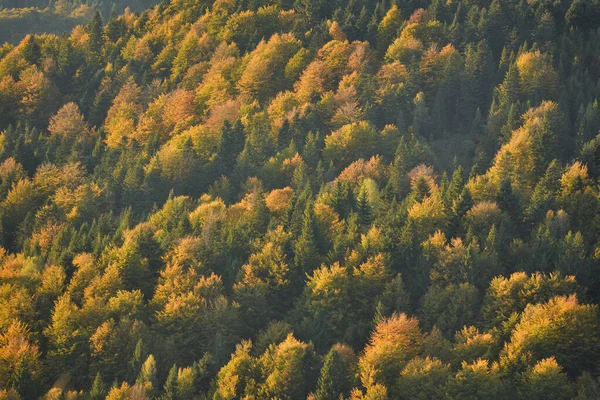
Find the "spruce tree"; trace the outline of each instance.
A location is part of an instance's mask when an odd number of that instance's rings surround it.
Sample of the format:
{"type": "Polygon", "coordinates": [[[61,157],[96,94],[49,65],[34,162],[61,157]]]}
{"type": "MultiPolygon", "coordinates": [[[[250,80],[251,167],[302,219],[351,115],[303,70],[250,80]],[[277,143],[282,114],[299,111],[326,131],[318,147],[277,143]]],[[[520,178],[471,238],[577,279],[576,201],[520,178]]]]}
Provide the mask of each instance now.
{"type": "Polygon", "coordinates": [[[318,267],[319,261],[319,255],[315,240],[315,225],[313,213],[313,206],[312,202],[307,202],[304,213],[304,217],[301,234],[295,244],[294,249],[294,263],[298,272],[311,274],[314,269],[318,267]]]}
{"type": "Polygon", "coordinates": [[[328,353],[325,358],[324,364],[321,370],[317,385],[315,396],[317,400],[339,400],[343,395],[344,399],[348,394],[351,388],[347,363],[336,349],[332,348],[328,353]]]}
{"type": "Polygon", "coordinates": [[[87,27],[88,32],[90,36],[89,41],[89,48],[93,55],[100,58],[104,42],[104,36],[103,23],[101,14],[97,11],[90,22],[87,27]]]}
{"type": "Polygon", "coordinates": [[[104,399],[107,393],[107,391],[104,383],[101,376],[100,372],[98,372],[95,377],[89,394],[92,400],[99,400],[104,399]]]}
{"type": "Polygon", "coordinates": [[[178,370],[176,364],[174,364],[169,371],[169,373],[165,382],[163,390],[163,394],[162,399],[165,400],[176,400],[177,380],[177,374],[178,370]]]}
{"type": "Polygon", "coordinates": [[[357,201],[356,207],[359,221],[359,223],[363,228],[367,229],[370,227],[372,220],[372,210],[369,201],[366,189],[362,188],[359,195],[357,201]]]}

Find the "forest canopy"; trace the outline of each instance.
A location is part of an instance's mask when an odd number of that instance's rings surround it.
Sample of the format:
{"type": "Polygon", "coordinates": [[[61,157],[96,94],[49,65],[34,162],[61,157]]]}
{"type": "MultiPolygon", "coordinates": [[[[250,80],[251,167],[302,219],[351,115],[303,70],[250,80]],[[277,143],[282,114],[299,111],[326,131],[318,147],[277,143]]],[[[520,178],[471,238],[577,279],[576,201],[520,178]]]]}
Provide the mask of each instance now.
{"type": "Polygon", "coordinates": [[[47,33],[61,34],[70,32],[76,25],[89,23],[95,11],[99,11],[106,19],[111,15],[121,14],[127,9],[134,11],[141,11],[156,4],[159,0],[25,0],[0,0],[0,43],[8,42],[17,44],[28,34],[36,33],[40,34],[47,33]]]}
{"type": "Polygon", "coordinates": [[[0,88],[0,399],[288,399],[292,400],[477,399],[598,399],[600,383],[600,5],[598,0],[527,1],[285,0],[165,0],[154,6],[148,2],[18,1],[0,2],[0,88]],[[7,20],[33,21],[26,32],[13,30],[7,20]]]}

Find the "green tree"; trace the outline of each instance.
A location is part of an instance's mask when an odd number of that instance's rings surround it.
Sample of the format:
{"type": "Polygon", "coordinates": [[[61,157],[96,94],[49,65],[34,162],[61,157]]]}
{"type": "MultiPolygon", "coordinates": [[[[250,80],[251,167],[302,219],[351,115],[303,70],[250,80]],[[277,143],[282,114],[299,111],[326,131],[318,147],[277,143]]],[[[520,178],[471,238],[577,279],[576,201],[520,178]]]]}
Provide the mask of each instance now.
{"type": "Polygon", "coordinates": [[[600,350],[600,341],[594,333],[598,328],[598,319],[596,306],[580,304],[574,294],[568,297],[562,296],[551,298],[547,303],[537,304],[529,304],[526,308],[514,330],[510,341],[502,351],[500,361],[503,368],[510,372],[522,370],[526,366],[548,357],[555,357],[557,362],[564,366],[566,372],[572,376],[577,376],[583,371],[593,368],[592,360],[600,350]]]}
{"type": "Polygon", "coordinates": [[[337,400],[341,396],[347,397],[352,386],[351,373],[351,365],[348,365],[348,360],[343,357],[335,346],[330,349],[325,358],[324,363],[320,373],[315,394],[317,400],[337,400]]]}
{"type": "Polygon", "coordinates": [[[89,49],[93,56],[100,57],[103,48],[104,40],[104,35],[103,22],[101,14],[97,11],[88,25],[87,30],[89,34],[89,49]]]}
{"type": "Polygon", "coordinates": [[[446,398],[446,388],[451,377],[451,372],[449,366],[444,364],[438,359],[429,357],[423,358],[417,357],[410,361],[402,371],[392,393],[396,395],[400,399],[416,399],[423,400],[435,398],[446,398]]]}
{"type": "Polygon", "coordinates": [[[565,400],[573,398],[574,394],[574,389],[566,374],[562,372],[562,370],[554,358],[548,358],[539,361],[534,367],[527,371],[526,376],[526,386],[523,395],[531,399],[538,399],[565,400]]]}

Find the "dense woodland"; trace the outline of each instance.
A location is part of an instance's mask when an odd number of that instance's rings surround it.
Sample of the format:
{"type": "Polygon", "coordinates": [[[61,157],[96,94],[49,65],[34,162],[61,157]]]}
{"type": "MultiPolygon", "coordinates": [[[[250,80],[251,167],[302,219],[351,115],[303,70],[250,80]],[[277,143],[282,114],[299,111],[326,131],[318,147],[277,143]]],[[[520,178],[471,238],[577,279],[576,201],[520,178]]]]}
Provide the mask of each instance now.
{"type": "Polygon", "coordinates": [[[128,8],[132,11],[144,10],[150,6],[156,4],[159,0],[0,0],[0,44],[5,42],[18,43],[28,34],[35,33],[54,33],[58,34],[70,32],[76,25],[88,23],[97,10],[106,17],[124,12],[128,8]]]}
{"type": "Polygon", "coordinates": [[[501,399],[590,400],[600,398],[600,36],[599,0],[430,0],[278,0],[166,0],[152,9],[104,17],[99,13],[67,34],[28,35],[18,44],[0,48],[0,399],[309,399],[316,400],[451,399],[501,399]]]}

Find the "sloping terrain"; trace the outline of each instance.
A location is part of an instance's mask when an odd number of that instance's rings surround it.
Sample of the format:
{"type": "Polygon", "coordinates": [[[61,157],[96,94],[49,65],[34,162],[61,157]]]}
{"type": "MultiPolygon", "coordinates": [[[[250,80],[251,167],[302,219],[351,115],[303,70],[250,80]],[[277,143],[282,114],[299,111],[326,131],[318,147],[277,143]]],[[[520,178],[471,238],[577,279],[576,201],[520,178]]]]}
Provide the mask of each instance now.
{"type": "Polygon", "coordinates": [[[0,398],[331,399],[595,399],[600,390],[600,196],[600,7],[597,1],[471,0],[464,2],[300,0],[293,2],[171,0],[143,12],[103,18],[99,13],[66,35],[31,35],[0,50],[0,398]]]}

